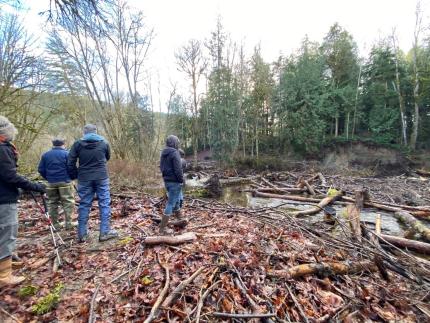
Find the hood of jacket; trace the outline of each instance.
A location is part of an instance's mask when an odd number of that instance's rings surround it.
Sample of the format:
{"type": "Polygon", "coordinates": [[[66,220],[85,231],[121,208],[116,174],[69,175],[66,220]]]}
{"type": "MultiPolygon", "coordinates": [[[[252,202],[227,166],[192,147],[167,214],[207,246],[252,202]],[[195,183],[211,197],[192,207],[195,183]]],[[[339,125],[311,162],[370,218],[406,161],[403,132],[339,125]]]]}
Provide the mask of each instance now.
{"type": "Polygon", "coordinates": [[[169,147],[173,148],[178,149],[179,147],[180,142],[178,137],[173,135],[169,135],[166,140],[166,146],[169,147]]]}
{"type": "Polygon", "coordinates": [[[172,147],[165,147],[162,151],[161,155],[162,157],[166,157],[170,155],[175,153],[178,150],[172,147]]]}
{"type": "Polygon", "coordinates": [[[81,145],[88,149],[93,149],[97,147],[99,143],[100,142],[105,140],[104,137],[99,135],[95,133],[88,133],[83,136],[81,140],[81,145]]]}

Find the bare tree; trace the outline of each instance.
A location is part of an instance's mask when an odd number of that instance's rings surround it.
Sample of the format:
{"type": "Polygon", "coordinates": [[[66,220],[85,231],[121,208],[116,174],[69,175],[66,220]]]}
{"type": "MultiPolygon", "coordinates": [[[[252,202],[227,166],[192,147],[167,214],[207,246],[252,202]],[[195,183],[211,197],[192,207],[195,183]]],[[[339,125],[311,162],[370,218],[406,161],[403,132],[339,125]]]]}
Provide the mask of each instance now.
{"type": "MultiPolygon", "coordinates": [[[[151,120],[147,97],[137,90],[143,88],[145,83],[144,63],[153,37],[153,32],[144,26],[142,13],[132,11],[124,1],[118,1],[113,4],[109,3],[102,8],[104,15],[101,17],[82,8],[82,14],[89,14],[85,24],[81,24],[79,17],[71,16],[54,29],[51,34],[51,39],[55,39],[56,43],[55,50],[51,52],[61,61],[65,56],[73,65],[75,74],[83,85],[84,92],[89,99],[98,116],[98,120],[118,157],[123,158],[136,157],[140,159],[147,155],[140,149],[131,149],[136,144],[149,147],[152,140],[151,120]]],[[[64,73],[70,75],[70,70],[64,73]]],[[[72,87],[68,86],[71,93],[72,87]]]]}
{"type": "Polygon", "coordinates": [[[197,165],[198,134],[198,118],[200,99],[198,92],[198,88],[199,82],[207,66],[207,61],[203,55],[201,42],[197,40],[191,40],[185,45],[175,54],[179,70],[185,73],[190,79],[191,85],[192,105],[191,109],[192,115],[192,136],[194,160],[194,164],[197,165]]]}
{"type": "Polygon", "coordinates": [[[15,123],[19,131],[19,135],[17,140],[22,151],[26,151],[31,145],[51,116],[48,109],[39,109],[37,105],[37,100],[41,93],[45,74],[44,71],[44,62],[34,54],[33,44],[34,40],[25,31],[21,22],[16,15],[4,14],[0,14],[0,114],[7,116],[15,123]]]}

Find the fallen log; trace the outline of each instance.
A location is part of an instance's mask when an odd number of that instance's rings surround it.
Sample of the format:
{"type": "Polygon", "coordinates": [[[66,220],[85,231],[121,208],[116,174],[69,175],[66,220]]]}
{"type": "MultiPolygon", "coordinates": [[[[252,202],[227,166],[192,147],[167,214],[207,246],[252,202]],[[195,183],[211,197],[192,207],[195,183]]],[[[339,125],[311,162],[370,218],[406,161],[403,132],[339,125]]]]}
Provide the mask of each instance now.
{"type": "Polygon", "coordinates": [[[418,252],[422,254],[426,254],[430,255],[430,244],[428,243],[418,241],[409,239],[382,234],[380,234],[379,237],[382,238],[382,241],[386,241],[397,247],[404,248],[418,252]]]}
{"type": "Polygon", "coordinates": [[[430,177],[430,173],[429,171],[421,170],[423,169],[418,169],[414,171],[419,175],[426,177],[430,177]]]}
{"type": "Polygon", "coordinates": [[[317,275],[334,274],[341,275],[362,273],[367,271],[374,272],[378,270],[377,266],[373,262],[369,261],[363,261],[359,262],[353,263],[344,262],[346,263],[338,262],[327,262],[321,263],[303,264],[286,269],[282,270],[274,270],[267,272],[268,276],[277,277],[288,278],[299,278],[305,276],[319,274],[317,275]]]}
{"type": "MultiPolygon", "coordinates": [[[[391,212],[398,212],[403,211],[404,206],[399,205],[397,206],[391,206],[386,204],[382,204],[377,202],[370,201],[366,201],[365,200],[364,205],[368,207],[372,207],[378,209],[391,212]]],[[[426,210],[422,209],[420,210],[414,209],[416,210],[411,210],[409,213],[414,216],[421,217],[426,219],[430,219],[430,210],[426,209],[426,210]]],[[[343,201],[350,202],[354,203],[356,199],[349,197],[343,196],[342,199],[343,201]]]]}
{"type": "Polygon", "coordinates": [[[400,220],[402,222],[409,226],[414,231],[422,236],[425,240],[430,241],[430,229],[427,227],[420,221],[413,217],[410,213],[402,211],[398,211],[400,212],[395,212],[394,216],[400,220]]]}
{"type": "MultiPolygon", "coordinates": [[[[316,195],[315,191],[314,190],[307,180],[306,180],[302,177],[301,176],[297,183],[297,187],[300,188],[306,188],[310,195],[316,195]]],[[[312,178],[311,178],[310,181],[314,179],[312,178]]]]}
{"type": "Polygon", "coordinates": [[[233,177],[225,179],[219,179],[221,186],[225,186],[241,184],[247,184],[252,182],[252,181],[260,178],[260,176],[254,176],[250,177],[233,177]]]}
{"type": "Polygon", "coordinates": [[[261,180],[270,187],[274,189],[278,189],[278,187],[270,182],[266,179],[263,177],[261,177],[261,180]]]}
{"type": "Polygon", "coordinates": [[[321,182],[321,184],[322,186],[326,186],[326,180],[322,173],[318,173],[318,176],[321,182]]]}
{"type": "Polygon", "coordinates": [[[253,192],[253,196],[257,197],[272,198],[283,199],[295,201],[310,202],[315,202],[319,204],[320,200],[316,198],[310,198],[301,196],[293,195],[286,195],[274,194],[259,192],[259,190],[257,190],[253,192]]]}
{"type": "MultiPolygon", "coordinates": [[[[307,189],[303,188],[292,187],[292,188],[270,188],[264,187],[266,188],[258,188],[258,191],[268,193],[282,194],[287,193],[300,193],[307,192],[307,189]]],[[[251,191],[253,191],[252,189],[251,191]]]]}
{"type": "Polygon", "coordinates": [[[176,245],[193,241],[197,239],[197,237],[196,233],[192,232],[187,232],[185,233],[180,235],[174,236],[149,236],[144,238],[144,243],[147,245],[154,245],[161,244],[176,245]]]}
{"type": "Polygon", "coordinates": [[[332,196],[328,196],[324,198],[320,201],[316,207],[305,210],[299,211],[289,212],[290,215],[299,217],[302,216],[310,215],[318,213],[323,210],[326,206],[331,204],[337,200],[340,199],[343,193],[342,193],[332,196]]]}

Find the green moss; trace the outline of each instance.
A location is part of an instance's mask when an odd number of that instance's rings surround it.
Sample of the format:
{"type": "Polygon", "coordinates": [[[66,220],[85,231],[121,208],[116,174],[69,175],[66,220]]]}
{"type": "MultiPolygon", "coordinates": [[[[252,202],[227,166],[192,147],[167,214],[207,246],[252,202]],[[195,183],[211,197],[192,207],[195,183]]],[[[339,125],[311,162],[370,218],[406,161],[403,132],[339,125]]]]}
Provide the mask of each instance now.
{"type": "Polygon", "coordinates": [[[141,279],[141,283],[146,286],[147,285],[149,285],[153,283],[153,279],[149,276],[147,276],[149,275],[145,276],[141,279]]]}
{"type": "Polygon", "coordinates": [[[197,189],[193,189],[186,192],[189,196],[197,198],[208,197],[208,191],[206,189],[202,188],[195,188],[197,189]]]}
{"type": "Polygon", "coordinates": [[[60,294],[63,289],[64,289],[64,285],[62,283],[58,283],[55,287],[52,292],[38,300],[36,304],[32,306],[32,312],[38,315],[41,315],[49,312],[54,308],[55,308],[58,303],[60,299],[60,294]]]}
{"type": "Polygon", "coordinates": [[[129,236],[126,237],[118,241],[118,243],[122,245],[126,245],[134,240],[133,237],[129,236]]]}
{"type": "Polygon", "coordinates": [[[340,192],[337,190],[333,188],[330,188],[327,193],[327,196],[332,197],[333,197],[339,194],[340,192]]]}
{"type": "Polygon", "coordinates": [[[23,298],[25,297],[32,296],[36,294],[38,290],[38,286],[28,285],[23,287],[18,291],[18,293],[19,297],[23,298]]]}

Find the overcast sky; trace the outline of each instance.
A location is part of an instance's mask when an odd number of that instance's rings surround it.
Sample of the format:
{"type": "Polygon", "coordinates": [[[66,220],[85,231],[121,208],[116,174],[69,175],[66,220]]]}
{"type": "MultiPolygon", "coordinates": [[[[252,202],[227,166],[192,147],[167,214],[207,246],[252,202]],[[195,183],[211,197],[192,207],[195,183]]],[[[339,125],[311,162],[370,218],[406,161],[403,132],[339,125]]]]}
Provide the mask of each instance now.
{"type": "MultiPolygon", "coordinates": [[[[244,42],[250,56],[254,46],[260,43],[263,56],[268,62],[275,61],[280,54],[288,55],[298,48],[306,33],[311,40],[320,42],[327,33],[330,26],[337,22],[351,34],[357,43],[362,55],[366,55],[373,44],[380,39],[390,34],[393,27],[397,30],[400,46],[405,52],[411,48],[415,19],[416,0],[410,0],[128,0],[129,5],[142,9],[145,14],[148,26],[154,28],[156,36],[151,51],[151,67],[158,75],[163,92],[169,87],[170,81],[181,82],[181,77],[176,70],[174,52],[191,38],[205,40],[215,28],[217,17],[221,16],[225,29],[235,41],[244,42]]],[[[37,17],[37,12],[47,9],[50,0],[24,0],[25,5],[31,8],[24,21],[30,30],[37,34],[38,25],[44,21],[37,17]]],[[[430,0],[421,0],[424,13],[424,23],[429,24],[430,0]]]]}

